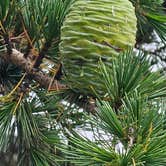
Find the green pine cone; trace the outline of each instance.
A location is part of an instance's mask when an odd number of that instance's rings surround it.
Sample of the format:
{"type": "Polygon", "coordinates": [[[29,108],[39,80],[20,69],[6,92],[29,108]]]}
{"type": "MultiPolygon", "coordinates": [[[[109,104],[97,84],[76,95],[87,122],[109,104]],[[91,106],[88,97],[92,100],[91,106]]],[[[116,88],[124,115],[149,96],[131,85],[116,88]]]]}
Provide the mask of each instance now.
{"type": "Polygon", "coordinates": [[[76,0],[71,7],[71,11],[67,16],[62,27],[61,33],[61,37],[62,41],[60,45],[61,54],[63,58],[64,67],[67,75],[66,80],[69,85],[77,89],[81,92],[87,94],[92,94],[91,87],[93,87],[100,94],[104,94],[104,89],[103,85],[98,68],[98,62],[101,57],[104,63],[109,65],[113,57],[119,54],[119,52],[124,50],[129,47],[134,46],[137,28],[136,29],[137,22],[135,14],[135,10],[131,3],[127,0],[76,0]]]}

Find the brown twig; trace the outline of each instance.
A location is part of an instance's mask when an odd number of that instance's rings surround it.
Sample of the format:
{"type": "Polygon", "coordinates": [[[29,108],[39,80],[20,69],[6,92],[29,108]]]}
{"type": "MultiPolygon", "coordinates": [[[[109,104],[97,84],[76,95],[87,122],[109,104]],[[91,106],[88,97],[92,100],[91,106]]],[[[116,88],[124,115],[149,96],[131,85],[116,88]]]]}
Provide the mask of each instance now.
{"type": "MultiPolygon", "coordinates": [[[[49,76],[42,71],[41,70],[37,70],[33,68],[33,63],[31,58],[30,57],[32,56],[28,56],[26,59],[24,56],[24,54],[15,49],[12,49],[10,56],[9,55],[8,53],[3,53],[5,54],[1,57],[3,58],[9,63],[11,63],[19,67],[23,70],[29,75],[36,81],[40,84],[40,86],[47,89],[48,88],[50,83],[52,79],[53,78],[49,76]]],[[[58,81],[57,80],[53,80],[51,87],[52,90],[63,90],[69,88],[66,85],[62,84],[58,81]]]]}

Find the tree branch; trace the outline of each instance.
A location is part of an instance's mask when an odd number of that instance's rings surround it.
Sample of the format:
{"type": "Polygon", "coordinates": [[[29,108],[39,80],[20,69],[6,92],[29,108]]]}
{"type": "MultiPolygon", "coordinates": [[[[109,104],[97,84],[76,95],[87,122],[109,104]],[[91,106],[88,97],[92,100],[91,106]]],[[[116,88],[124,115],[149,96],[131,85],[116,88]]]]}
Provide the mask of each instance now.
{"type": "MultiPolygon", "coordinates": [[[[53,78],[47,75],[43,72],[41,70],[37,70],[34,68],[32,67],[34,66],[33,59],[33,55],[29,55],[26,59],[24,55],[24,54],[15,49],[12,49],[11,54],[6,53],[1,57],[3,58],[9,63],[11,63],[19,67],[26,72],[27,72],[28,75],[32,76],[32,78],[40,84],[40,86],[47,89],[49,86],[52,79],[53,78]]],[[[67,89],[67,86],[63,84],[56,80],[55,79],[52,83],[52,86],[51,84],[50,89],[54,90],[58,90],[67,89]]]]}

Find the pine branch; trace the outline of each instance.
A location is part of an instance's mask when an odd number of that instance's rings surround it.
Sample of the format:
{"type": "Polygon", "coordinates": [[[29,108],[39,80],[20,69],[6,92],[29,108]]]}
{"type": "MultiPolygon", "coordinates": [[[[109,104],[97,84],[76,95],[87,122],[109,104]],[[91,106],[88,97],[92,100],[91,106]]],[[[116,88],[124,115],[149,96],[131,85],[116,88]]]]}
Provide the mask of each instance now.
{"type": "Polygon", "coordinates": [[[26,59],[24,55],[24,54],[15,49],[12,49],[11,54],[6,53],[1,57],[3,58],[9,63],[11,63],[19,67],[23,70],[29,75],[36,81],[40,84],[41,87],[46,88],[46,89],[50,86],[50,90],[51,89],[56,90],[60,90],[68,88],[66,87],[68,86],[61,84],[59,81],[55,80],[51,81],[53,80],[51,79],[53,78],[47,75],[42,71],[40,69],[38,70],[32,67],[34,66],[33,61],[31,58],[33,55],[29,55],[26,59]],[[50,82],[52,81],[52,85],[51,86],[50,85],[50,82]]]}

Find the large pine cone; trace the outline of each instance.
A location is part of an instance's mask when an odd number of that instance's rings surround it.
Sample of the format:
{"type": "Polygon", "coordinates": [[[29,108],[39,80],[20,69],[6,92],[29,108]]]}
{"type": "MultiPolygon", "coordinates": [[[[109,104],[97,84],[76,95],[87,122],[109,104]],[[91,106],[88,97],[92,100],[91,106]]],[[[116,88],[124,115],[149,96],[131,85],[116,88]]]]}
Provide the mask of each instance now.
{"type": "Polygon", "coordinates": [[[109,65],[112,58],[117,56],[120,52],[135,44],[136,30],[137,30],[136,26],[137,22],[135,14],[135,10],[131,3],[127,0],[76,0],[71,7],[71,9],[65,20],[63,27],[62,25],[61,37],[62,41],[60,45],[61,54],[63,58],[64,67],[67,74],[67,81],[72,87],[77,89],[83,93],[88,94],[92,94],[90,86],[93,86],[96,91],[103,94],[105,90],[104,89],[103,85],[98,68],[98,62],[100,58],[102,59],[105,64],[109,65]]]}

